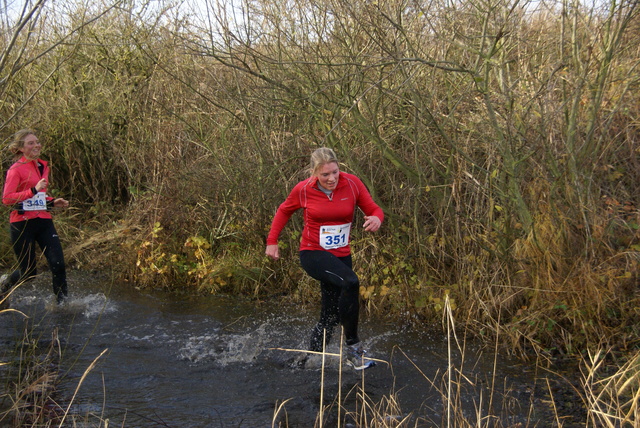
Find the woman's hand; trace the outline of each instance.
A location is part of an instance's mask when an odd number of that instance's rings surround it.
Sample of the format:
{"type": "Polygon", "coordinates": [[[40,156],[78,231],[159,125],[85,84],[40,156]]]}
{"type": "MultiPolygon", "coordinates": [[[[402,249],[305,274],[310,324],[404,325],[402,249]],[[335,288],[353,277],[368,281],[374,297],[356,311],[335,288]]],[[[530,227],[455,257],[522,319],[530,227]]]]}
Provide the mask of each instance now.
{"type": "Polygon", "coordinates": [[[54,199],[53,204],[54,207],[59,208],[66,208],[69,206],[69,202],[66,200],[62,198],[56,198],[58,199],[54,199]]]}
{"type": "Polygon", "coordinates": [[[34,186],[37,191],[39,192],[45,189],[47,185],[47,183],[46,179],[42,178],[42,179],[38,181],[38,183],[34,186]]]}
{"type": "Polygon", "coordinates": [[[277,244],[273,244],[275,245],[267,245],[265,253],[266,255],[274,260],[278,260],[280,258],[279,253],[279,248],[277,244]]]}
{"type": "Polygon", "coordinates": [[[364,217],[365,221],[363,225],[365,231],[374,232],[378,230],[380,228],[381,224],[381,220],[376,216],[366,216],[364,217]]]}

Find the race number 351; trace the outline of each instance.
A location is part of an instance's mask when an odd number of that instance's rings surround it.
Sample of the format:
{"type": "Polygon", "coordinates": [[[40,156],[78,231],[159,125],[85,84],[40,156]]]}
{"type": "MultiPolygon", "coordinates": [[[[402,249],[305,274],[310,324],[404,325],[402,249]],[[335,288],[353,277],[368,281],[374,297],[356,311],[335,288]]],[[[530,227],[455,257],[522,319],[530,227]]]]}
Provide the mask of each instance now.
{"type": "Polygon", "coordinates": [[[324,225],[320,227],[320,244],[323,248],[328,250],[343,247],[347,245],[349,241],[351,222],[346,224],[338,225],[324,225]]]}

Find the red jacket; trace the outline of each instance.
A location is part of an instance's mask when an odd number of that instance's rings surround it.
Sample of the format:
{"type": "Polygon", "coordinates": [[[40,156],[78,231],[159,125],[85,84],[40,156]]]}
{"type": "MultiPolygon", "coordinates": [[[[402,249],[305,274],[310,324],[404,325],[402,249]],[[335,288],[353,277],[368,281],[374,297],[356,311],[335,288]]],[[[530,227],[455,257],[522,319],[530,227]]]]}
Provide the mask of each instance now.
{"type": "MultiPolygon", "coordinates": [[[[303,209],[304,226],[300,244],[300,250],[325,250],[321,245],[320,238],[321,226],[341,225],[350,224],[353,220],[356,205],[368,216],[377,216],[382,222],[384,218],[383,210],[374,202],[363,182],[354,175],[340,171],[337,187],[329,197],[318,188],[317,180],[315,176],[300,182],[294,187],[286,199],[279,207],[273,220],[267,240],[267,245],[277,244],[279,235],[294,212],[301,208],[303,209]]],[[[327,250],[338,257],[348,256],[351,252],[347,241],[344,246],[327,250]]]]}
{"type": "MultiPolygon", "coordinates": [[[[2,201],[4,205],[13,206],[25,200],[35,196],[32,190],[43,177],[48,181],[49,170],[47,161],[42,160],[28,161],[24,156],[11,166],[7,172],[4,188],[2,201]],[[42,174],[39,168],[38,164],[42,165],[42,174]]],[[[39,218],[52,219],[51,215],[47,210],[29,211],[22,211],[15,209],[10,212],[10,222],[12,223],[26,220],[34,218],[39,218]]],[[[48,196],[46,201],[51,201],[54,199],[48,196]]],[[[46,189],[41,190],[46,192],[46,189]]]]}

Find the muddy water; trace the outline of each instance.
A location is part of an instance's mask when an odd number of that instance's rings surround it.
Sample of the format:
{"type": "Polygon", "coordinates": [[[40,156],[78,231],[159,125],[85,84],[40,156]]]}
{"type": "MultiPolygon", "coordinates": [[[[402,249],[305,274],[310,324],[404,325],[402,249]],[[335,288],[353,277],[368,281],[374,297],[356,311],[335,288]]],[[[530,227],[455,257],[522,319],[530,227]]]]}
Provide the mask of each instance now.
{"type": "MultiPolygon", "coordinates": [[[[357,426],[350,415],[362,413],[362,390],[370,405],[385,408],[386,415],[403,421],[409,426],[432,427],[445,426],[446,417],[459,418],[444,407],[447,385],[451,385],[451,399],[466,420],[473,423],[482,417],[483,426],[553,426],[546,384],[560,385],[563,381],[519,362],[476,349],[467,343],[464,353],[450,347],[441,326],[425,326],[424,331],[401,331],[392,323],[365,318],[361,321],[361,334],[375,358],[386,361],[364,372],[356,372],[346,366],[340,371],[338,358],[327,357],[323,371],[320,357],[310,358],[302,368],[298,363],[300,353],[282,349],[304,349],[319,308],[286,306],[273,302],[260,304],[221,297],[178,297],[161,292],[139,291],[92,275],[72,273],[70,277],[71,300],[62,308],[53,304],[46,275],[20,288],[11,299],[12,307],[26,313],[28,320],[17,314],[0,314],[0,341],[4,360],[11,359],[11,349],[26,327],[45,345],[54,328],[58,328],[63,354],[61,365],[62,380],[55,399],[64,407],[70,404],[75,426],[96,426],[108,419],[108,426],[139,427],[268,427],[274,426],[313,427],[321,413],[325,427],[339,426],[336,400],[340,397],[342,426],[357,426]],[[90,364],[106,350],[81,384],[80,379],[90,364]],[[395,405],[391,408],[383,406],[390,401],[395,405]],[[320,412],[321,400],[326,411],[320,412]]],[[[337,353],[337,345],[332,344],[328,351],[337,353]]],[[[572,426],[570,417],[563,426],[572,426]]]]}

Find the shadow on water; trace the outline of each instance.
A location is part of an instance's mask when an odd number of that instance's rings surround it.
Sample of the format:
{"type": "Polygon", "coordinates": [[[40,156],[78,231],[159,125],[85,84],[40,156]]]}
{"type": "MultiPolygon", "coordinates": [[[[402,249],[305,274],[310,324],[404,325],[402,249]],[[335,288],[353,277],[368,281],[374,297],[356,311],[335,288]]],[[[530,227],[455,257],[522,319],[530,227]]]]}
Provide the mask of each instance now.
{"type": "MultiPolygon", "coordinates": [[[[18,289],[11,299],[11,306],[29,315],[29,322],[16,314],[1,314],[0,319],[0,339],[4,346],[3,357],[8,358],[12,342],[19,341],[26,321],[44,337],[50,337],[49,331],[57,327],[63,345],[62,380],[57,392],[57,400],[70,403],[83,372],[103,351],[107,350],[83,382],[70,408],[77,421],[88,420],[87,426],[95,426],[98,418],[109,419],[109,426],[142,427],[271,427],[277,407],[282,404],[275,426],[313,427],[320,410],[322,383],[325,426],[337,426],[337,396],[342,397],[341,415],[357,413],[362,404],[362,386],[369,403],[378,403],[391,395],[398,404],[397,420],[407,419],[407,426],[441,427],[447,415],[444,399],[447,389],[449,360],[453,368],[451,397],[469,422],[491,413],[496,426],[550,426],[554,417],[546,390],[549,384],[562,385],[563,381],[548,372],[541,373],[532,367],[467,346],[463,356],[458,352],[449,357],[446,336],[426,332],[400,331],[392,324],[366,319],[361,321],[361,336],[372,351],[372,356],[389,362],[360,373],[346,367],[340,372],[337,358],[328,358],[323,374],[319,357],[311,358],[303,368],[297,364],[298,353],[273,348],[304,349],[318,309],[283,305],[275,302],[261,304],[221,297],[178,297],[161,292],[138,291],[127,285],[121,286],[85,273],[70,272],[71,300],[62,308],[55,306],[47,284],[48,274],[18,289]]],[[[338,352],[337,345],[331,344],[328,352],[338,352]]],[[[569,418],[563,421],[565,427],[572,426],[569,418]]]]}

